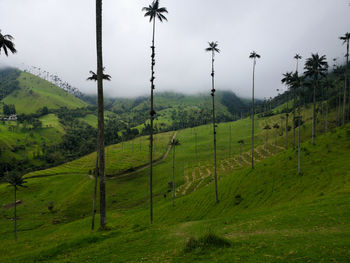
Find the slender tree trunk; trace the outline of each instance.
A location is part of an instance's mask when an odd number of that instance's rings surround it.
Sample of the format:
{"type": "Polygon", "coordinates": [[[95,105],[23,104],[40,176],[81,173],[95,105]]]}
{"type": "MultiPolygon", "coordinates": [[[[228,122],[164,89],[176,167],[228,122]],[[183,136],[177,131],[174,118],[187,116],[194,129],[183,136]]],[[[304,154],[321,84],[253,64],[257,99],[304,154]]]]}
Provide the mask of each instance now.
{"type": "Polygon", "coordinates": [[[93,201],[92,218],[92,225],[91,229],[94,230],[95,221],[96,207],[97,192],[98,176],[98,153],[96,157],[96,162],[94,176],[94,194],[93,201]]]}
{"type": "Polygon", "coordinates": [[[242,144],[240,144],[240,163],[242,166],[242,144]]]}
{"type": "Polygon", "coordinates": [[[325,133],[329,132],[328,131],[328,87],[327,85],[325,94],[326,104],[326,109],[325,124],[325,133]]]}
{"type": "Polygon", "coordinates": [[[283,136],[283,118],[282,113],[280,117],[281,123],[280,128],[281,126],[280,136],[283,136]]]}
{"type": "MultiPolygon", "coordinates": [[[[347,49],[346,60],[345,77],[345,90],[348,84],[348,75],[349,59],[349,40],[347,40],[347,49]]],[[[349,88],[349,93],[348,110],[348,119],[347,119],[349,122],[350,118],[350,86],[349,88]]]]}
{"type": "Polygon", "coordinates": [[[197,131],[195,128],[195,149],[196,161],[198,159],[197,150],[197,131]]]}
{"type": "Polygon", "coordinates": [[[315,77],[314,81],[313,90],[313,112],[312,129],[312,144],[315,145],[315,141],[316,125],[316,89],[317,81],[315,77]]]}
{"type": "Polygon", "coordinates": [[[218,203],[219,202],[217,184],[217,173],[216,154],[216,132],[215,113],[215,93],[214,76],[215,72],[214,71],[214,49],[212,52],[212,74],[211,72],[212,80],[212,104],[213,122],[213,129],[214,147],[214,175],[215,185],[216,203],[218,203]]]}
{"type": "Polygon", "coordinates": [[[173,170],[173,183],[172,187],[173,189],[172,188],[173,192],[173,208],[175,205],[175,145],[173,145],[173,168],[172,166],[173,170]]]}
{"type": "Polygon", "coordinates": [[[232,152],[231,145],[232,136],[231,133],[231,123],[229,127],[230,128],[229,131],[230,132],[229,135],[229,158],[231,158],[231,150],[232,152]]]}
{"type": "Polygon", "coordinates": [[[17,189],[15,185],[14,188],[14,231],[15,241],[17,241],[17,220],[16,205],[17,204],[16,201],[17,197],[16,199],[16,191],[17,189]]]}
{"type": "Polygon", "coordinates": [[[293,90],[293,121],[292,125],[293,129],[293,149],[295,149],[295,139],[296,137],[295,134],[296,136],[295,131],[295,111],[296,97],[295,92],[296,92],[294,88],[293,90]]]}
{"type": "Polygon", "coordinates": [[[285,128],[286,138],[286,149],[288,149],[288,119],[289,115],[287,112],[286,117],[286,124],[285,128]]]}
{"type": "Polygon", "coordinates": [[[102,45],[102,0],[96,0],[96,33],[97,55],[97,74],[98,96],[98,145],[99,165],[100,187],[100,225],[101,229],[104,229],[106,224],[106,209],[105,174],[105,163],[104,140],[104,108],[103,85],[103,68],[102,45]]]}
{"type": "Polygon", "coordinates": [[[328,101],[326,101],[326,117],[325,130],[326,134],[328,131],[328,101]]]}
{"type": "Polygon", "coordinates": [[[337,98],[338,103],[336,104],[338,104],[337,115],[337,126],[340,126],[341,124],[340,116],[341,106],[341,88],[339,84],[338,93],[338,100],[337,98]]]}
{"type": "Polygon", "coordinates": [[[342,126],[346,125],[345,124],[346,107],[346,98],[347,82],[347,72],[345,68],[345,74],[344,85],[343,100],[343,107],[342,111],[343,109],[342,120],[342,126]]]}
{"type": "Polygon", "coordinates": [[[152,48],[151,63],[151,81],[150,79],[151,85],[151,100],[150,121],[150,178],[149,182],[150,192],[150,223],[153,224],[153,188],[152,190],[153,182],[153,124],[155,112],[154,109],[154,103],[153,99],[155,86],[154,83],[155,75],[154,77],[155,56],[155,17],[153,20],[153,30],[152,43],[151,50],[152,48]]]}
{"type": "Polygon", "coordinates": [[[298,173],[300,176],[301,172],[301,166],[300,151],[301,150],[300,147],[300,134],[301,136],[300,132],[301,126],[300,117],[301,119],[300,113],[300,109],[299,111],[298,126],[298,173]]]}
{"type": "Polygon", "coordinates": [[[324,128],[324,133],[325,131],[325,118],[324,114],[325,116],[324,111],[324,91],[322,85],[321,87],[321,112],[322,120],[324,128]]]}
{"type": "Polygon", "coordinates": [[[252,92],[252,148],[251,157],[252,165],[252,169],[254,169],[254,115],[255,111],[254,104],[254,93],[255,75],[255,67],[256,61],[254,57],[253,68],[253,75],[252,92]]]}

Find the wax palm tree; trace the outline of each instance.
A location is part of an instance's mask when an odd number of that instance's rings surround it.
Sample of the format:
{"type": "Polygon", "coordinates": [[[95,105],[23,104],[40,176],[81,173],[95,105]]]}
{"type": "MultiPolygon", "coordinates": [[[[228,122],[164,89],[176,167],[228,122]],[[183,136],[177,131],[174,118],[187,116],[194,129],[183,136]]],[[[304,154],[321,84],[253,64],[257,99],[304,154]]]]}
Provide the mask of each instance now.
{"type": "MultiPolygon", "coordinates": [[[[98,172],[98,148],[97,150],[96,163],[95,167],[94,176],[95,178],[94,191],[92,215],[92,230],[94,230],[94,226],[96,210],[96,204],[97,190],[98,172]]],[[[98,79],[98,77],[96,73],[92,71],[90,71],[91,76],[86,79],[92,81],[97,81],[98,79]]],[[[103,74],[103,80],[106,80],[110,81],[111,80],[111,76],[107,74],[103,74]]],[[[103,72],[105,70],[104,66],[103,68],[103,72]]]]}
{"type": "Polygon", "coordinates": [[[255,73],[256,59],[259,59],[261,56],[254,51],[252,53],[251,51],[249,58],[253,59],[253,70],[252,87],[252,155],[251,153],[252,161],[252,169],[254,169],[254,118],[255,114],[254,99],[255,80],[255,73]]]}
{"type": "Polygon", "coordinates": [[[209,47],[204,50],[207,52],[211,52],[212,58],[212,70],[211,74],[212,80],[212,87],[211,91],[212,101],[212,111],[213,129],[214,149],[214,173],[215,185],[216,201],[218,204],[219,200],[218,198],[217,181],[217,174],[216,155],[216,130],[215,111],[215,85],[214,81],[215,73],[214,69],[215,53],[220,53],[220,51],[218,48],[218,43],[216,42],[208,42],[209,46],[209,47]]]}
{"type": "MultiPolygon", "coordinates": [[[[296,89],[293,89],[293,124],[295,123],[295,114],[296,106],[295,108],[296,100],[296,89]]],[[[297,53],[294,57],[295,60],[296,58],[296,72],[298,75],[299,61],[301,58],[302,60],[302,56],[298,54],[297,53]]],[[[295,144],[295,125],[293,125],[293,148],[294,150],[295,144]]]]}
{"type": "MultiPolygon", "coordinates": [[[[287,90],[289,89],[291,84],[292,78],[292,72],[285,72],[287,73],[283,74],[283,79],[282,77],[281,82],[287,86],[287,90]]],[[[286,119],[285,117],[286,123],[285,129],[286,137],[286,149],[288,149],[288,119],[289,115],[288,110],[288,94],[287,96],[287,101],[286,108],[287,106],[286,113],[286,119]]]]}
{"type": "Polygon", "coordinates": [[[319,78],[326,75],[324,74],[327,72],[328,66],[325,55],[321,56],[320,56],[316,53],[317,54],[312,54],[310,58],[307,59],[304,67],[305,71],[304,73],[306,77],[309,77],[313,79],[313,84],[312,82],[313,90],[313,114],[312,133],[312,143],[315,144],[316,128],[316,91],[318,88],[319,82],[319,78]]]}
{"type": "Polygon", "coordinates": [[[298,72],[298,67],[299,63],[298,63],[300,58],[301,60],[302,58],[302,56],[298,54],[297,53],[294,57],[294,60],[295,58],[297,62],[296,63],[296,72],[298,72]]]}
{"type": "Polygon", "coordinates": [[[97,82],[98,104],[98,137],[97,141],[98,165],[98,174],[100,178],[100,228],[104,229],[106,225],[106,198],[105,175],[105,163],[104,140],[104,109],[103,86],[103,68],[102,45],[102,0],[96,0],[96,36],[97,58],[97,82]]]}
{"type": "MultiPolygon", "coordinates": [[[[343,41],[343,44],[346,44],[346,56],[345,54],[346,60],[345,75],[344,90],[343,109],[343,113],[342,124],[344,127],[345,123],[345,116],[346,98],[347,82],[348,78],[348,74],[349,56],[349,49],[350,33],[345,33],[344,36],[339,37],[340,40],[343,41]]],[[[350,117],[350,90],[349,92],[349,110],[348,121],[350,117]]]]}
{"type": "Polygon", "coordinates": [[[180,143],[178,139],[172,139],[170,145],[171,143],[171,145],[173,149],[173,172],[172,170],[173,174],[173,181],[172,185],[173,195],[173,206],[175,206],[175,150],[176,146],[180,145],[180,143]]]}
{"type": "Polygon", "coordinates": [[[17,241],[17,212],[16,208],[17,204],[17,193],[18,187],[26,187],[23,185],[27,182],[23,180],[23,176],[20,174],[16,172],[11,172],[6,175],[6,180],[9,185],[9,186],[14,187],[14,233],[15,241],[17,241]]]}
{"type": "Polygon", "coordinates": [[[15,39],[10,35],[3,35],[0,29],[0,55],[1,53],[2,48],[6,56],[8,56],[8,51],[9,51],[13,54],[17,53],[17,51],[13,42],[11,42],[15,39]]]}
{"type": "Polygon", "coordinates": [[[149,22],[153,22],[153,27],[152,44],[151,48],[152,52],[151,59],[151,80],[150,78],[151,86],[151,97],[150,120],[150,219],[151,225],[153,222],[153,202],[152,187],[153,165],[153,123],[156,112],[155,113],[153,102],[153,95],[155,87],[154,82],[155,78],[154,74],[155,58],[155,27],[156,17],[160,22],[167,21],[167,18],[163,14],[168,12],[165,7],[159,7],[159,0],[154,0],[150,6],[142,8],[145,13],[144,17],[149,17],[149,22]]]}
{"type": "Polygon", "coordinates": [[[301,126],[302,118],[300,113],[301,111],[301,88],[303,84],[303,77],[299,77],[298,72],[297,70],[291,77],[290,84],[291,88],[293,89],[295,94],[298,92],[299,94],[298,112],[298,116],[294,119],[293,123],[293,127],[295,127],[297,121],[298,129],[298,174],[302,173],[301,172],[301,161],[300,156],[301,146],[300,142],[301,136],[301,126]]]}

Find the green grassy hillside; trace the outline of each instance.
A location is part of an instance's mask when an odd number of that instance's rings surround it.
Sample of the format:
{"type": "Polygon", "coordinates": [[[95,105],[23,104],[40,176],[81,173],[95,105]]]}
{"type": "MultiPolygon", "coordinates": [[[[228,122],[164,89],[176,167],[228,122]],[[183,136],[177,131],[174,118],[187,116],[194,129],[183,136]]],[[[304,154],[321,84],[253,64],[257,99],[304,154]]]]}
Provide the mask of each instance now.
{"type": "MultiPolygon", "coordinates": [[[[246,119],[232,123],[220,124],[218,128],[218,185],[220,202],[216,205],[213,180],[211,125],[178,131],[177,136],[182,144],[176,148],[176,194],[175,207],[172,207],[170,187],[172,160],[171,151],[169,156],[154,166],[154,226],[149,224],[148,194],[147,190],[149,169],[145,168],[130,172],[147,161],[146,140],[141,141],[141,150],[135,149],[140,142],[136,140],[107,148],[107,174],[114,175],[107,180],[107,211],[108,231],[90,231],[90,218],[93,188],[93,181],[89,175],[89,170],[94,167],[94,154],[56,168],[27,175],[28,187],[18,192],[19,242],[13,242],[12,200],[14,192],[5,185],[0,185],[0,241],[0,253],[4,262],[225,262],[346,262],[350,256],[348,245],[350,241],[350,174],[347,168],[350,155],[350,125],[316,137],[316,146],[310,145],[310,110],[303,115],[306,123],[302,131],[303,138],[302,153],[302,175],[297,174],[297,152],[291,148],[284,150],[284,137],[278,135],[279,130],[272,130],[266,145],[264,125],[279,122],[279,115],[258,120],[256,156],[258,161],[254,170],[249,167],[249,148],[250,120],[246,119]],[[236,142],[240,139],[245,139],[241,158],[239,147],[236,142]],[[229,137],[232,141],[231,152],[228,152],[229,137]],[[50,203],[55,204],[52,212],[47,208],[50,203]]],[[[159,139],[158,157],[163,155],[172,132],[159,139]]],[[[322,130],[322,122],[319,122],[318,135],[322,130]]]]}
{"type": "Polygon", "coordinates": [[[51,109],[57,109],[61,107],[66,107],[71,109],[88,106],[88,104],[77,98],[67,92],[47,81],[40,78],[29,73],[21,72],[18,78],[18,88],[13,91],[1,101],[6,104],[14,104],[16,109],[17,113],[23,113],[27,114],[34,113],[45,106],[51,109]]]}
{"type": "MultiPolygon", "coordinates": [[[[155,109],[157,113],[155,122],[160,130],[167,130],[171,127],[180,128],[197,126],[201,124],[209,123],[211,114],[211,97],[208,92],[207,94],[198,94],[192,95],[170,92],[160,92],[155,94],[154,100],[155,109]]],[[[144,96],[136,98],[119,98],[109,100],[106,104],[107,109],[116,113],[125,121],[129,123],[133,126],[142,129],[144,123],[149,123],[149,97],[144,96]]],[[[248,103],[235,95],[232,91],[222,91],[218,90],[215,97],[217,121],[222,122],[240,118],[241,114],[245,116],[248,111],[248,103]]]]}

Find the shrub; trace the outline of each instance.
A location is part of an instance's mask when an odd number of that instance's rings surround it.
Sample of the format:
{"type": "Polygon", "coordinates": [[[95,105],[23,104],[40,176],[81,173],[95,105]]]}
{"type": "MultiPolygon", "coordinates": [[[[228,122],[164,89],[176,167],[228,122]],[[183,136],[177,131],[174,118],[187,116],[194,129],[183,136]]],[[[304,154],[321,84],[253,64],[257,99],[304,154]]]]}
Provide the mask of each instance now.
{"type": "Polygon", "coordinates": [[[218,248],[224,248],[229,247],[232,245],[231,244],[228,240],[213,233],[208,233],[197,239],[193,238],[195,237],[190,237],[188,241],[186,242],[184,251],[187,253],[193,251],[197,249],[218,248]]]}
{"type": "Polygon", "coordinates": [[[54,206],[54,202],[52,201],[48,203],[47,206],[49,211],[52,212],[53,212],[54,206]]]}

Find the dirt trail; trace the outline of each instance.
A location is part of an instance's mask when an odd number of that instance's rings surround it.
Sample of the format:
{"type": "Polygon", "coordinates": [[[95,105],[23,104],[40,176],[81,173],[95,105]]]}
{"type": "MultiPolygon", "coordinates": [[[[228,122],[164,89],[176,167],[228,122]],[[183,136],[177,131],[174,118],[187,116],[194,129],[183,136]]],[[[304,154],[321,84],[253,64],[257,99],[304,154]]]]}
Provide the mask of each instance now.
{"type": "MultiPolygon", "coordinates": [[[[108,179],[120,178],[124,177],[129,176],[142,171],[148,168],[149,166],[149,164],[146,164],[135,168],[135,170],[130,172],[126,172],[114,175],[110,175],[108,179]]],[[[169,143],[169,145],[166,152],[165,153],[160,159],[153,161],[153,165],[159,164],[160,163],[166,159],[170,151],[172,146],[169,143]]],[[[178,131],[176,131],[171,139],[172,140],[174,140],[176,138],[178,131]]]]}

